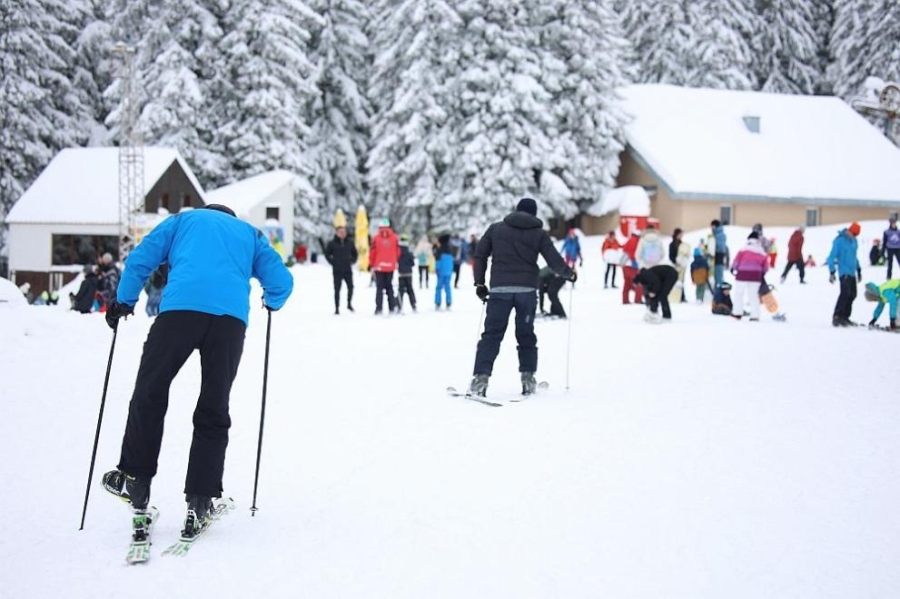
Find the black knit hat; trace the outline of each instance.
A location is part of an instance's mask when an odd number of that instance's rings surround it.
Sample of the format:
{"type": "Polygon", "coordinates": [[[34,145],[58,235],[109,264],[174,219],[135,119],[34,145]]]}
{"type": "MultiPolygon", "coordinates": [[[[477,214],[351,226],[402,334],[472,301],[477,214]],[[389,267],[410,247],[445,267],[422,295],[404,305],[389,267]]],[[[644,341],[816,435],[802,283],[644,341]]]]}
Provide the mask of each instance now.
{"type": "Polygon", "coordinates": [[[516,209],[518,211],[525,212],[533,216],[536,216],[537,210],[537,205],[535,200],[530,198],[522,198],[518,203],[516,209]]]}

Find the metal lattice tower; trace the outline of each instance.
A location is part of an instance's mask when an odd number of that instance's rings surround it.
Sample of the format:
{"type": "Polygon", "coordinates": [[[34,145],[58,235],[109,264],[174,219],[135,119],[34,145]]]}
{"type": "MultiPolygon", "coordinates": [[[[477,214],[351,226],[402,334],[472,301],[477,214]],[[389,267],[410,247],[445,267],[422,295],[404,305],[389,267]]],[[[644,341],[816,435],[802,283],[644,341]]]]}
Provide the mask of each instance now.
{"type": "Polygon", "coordinates": [[[119,85],[121,96],[120,133],[118,159],[119,217],[118,224],[119,260],[123,262],[134,246],[136,212],[143,209],[144,197],[144,164],[143,145],[137,125],[140,108],[139,97],[135,75],[135,48],[119,42],[113,50],[121,57],[119,76],[119,85]]]}

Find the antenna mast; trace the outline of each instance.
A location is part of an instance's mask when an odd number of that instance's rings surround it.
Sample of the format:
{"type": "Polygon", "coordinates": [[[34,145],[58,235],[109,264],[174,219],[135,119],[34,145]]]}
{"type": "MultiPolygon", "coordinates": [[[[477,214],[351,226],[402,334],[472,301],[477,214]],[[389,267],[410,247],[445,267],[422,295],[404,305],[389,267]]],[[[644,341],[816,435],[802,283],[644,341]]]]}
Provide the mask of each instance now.
{"type": "Polygon", "coordinates": [[[134,246],[135,226],[135,213],[143,208],[144,198],[144,164],[143,145],[137,126],[139,113],[137,84],[135,78],[135,48],[124,43],[118,43],[113,50],[121,57],[119,74],[121,98],[120,129],[118,159],[119,217],[118,224],[119,260],[123,262],[134,246]]]}

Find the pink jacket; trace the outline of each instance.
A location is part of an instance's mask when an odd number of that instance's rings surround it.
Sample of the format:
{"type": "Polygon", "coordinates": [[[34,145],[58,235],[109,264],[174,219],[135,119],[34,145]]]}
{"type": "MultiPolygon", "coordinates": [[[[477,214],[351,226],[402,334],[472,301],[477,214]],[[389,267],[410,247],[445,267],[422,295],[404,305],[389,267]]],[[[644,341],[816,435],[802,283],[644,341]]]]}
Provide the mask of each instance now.
{"type": "Polygon", "coordinates": [[[745,247],[740,250],[732,262],[731,270],[737,281],[746,281],[761,282],[768,268],[767,256],[757,240],[750,239],[745,247]]]}

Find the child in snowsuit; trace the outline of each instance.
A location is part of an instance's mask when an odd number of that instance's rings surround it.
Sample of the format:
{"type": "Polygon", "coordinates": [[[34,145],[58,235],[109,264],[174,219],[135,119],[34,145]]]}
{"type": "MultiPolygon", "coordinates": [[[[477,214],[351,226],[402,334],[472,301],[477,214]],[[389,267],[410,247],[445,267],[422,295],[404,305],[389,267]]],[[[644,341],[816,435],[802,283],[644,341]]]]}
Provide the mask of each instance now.
{"type": "Polygon", "coordinates": [[[898,322],[898,300],[900,300],[900,279],[894,279],[884,283],[879,286],[871,282],[866,285],[864,294],[868,301],[879,302],[874,311],[872,320],[869,323],[869,327],[875,327],[878,319],[884,310],[885,304],[889,304],[890,329],[895,331],[900,329],[900,322],[898,322]]]}
{"type": "Polygon", "coordinates": [[[408,295],[412,309],[415,313],[416,309],[416,299],[412,283],[413,275],[413,268],[416,262],[409,247],[409,235],[402,234],[400,244],[400,257],[398,261],[398,310],[402,312],[404,295],[408,295]]]}
{"type": "Polygon", "coordinates": [[[713,294],[711,310],[714,315],[731,315],[733,308],[733,304],[730,295],[732,287],[730,283],[724,282],[721,285],[717,286],[713,294]]]}
{"type": "Polygon", "coordinates": [[[441,304],[441,292],[444,291],[444,297],[446,308],[449,309],[452,304],[451,279],[454,273],[455,260],[455,256],[449,235],[445,234],[439,237],[439,245],[434,251],[437,279],[437,283],[435,291],[435,308],[440,310],[441,304]]]}
{"type": "Polygon", "coordinates": [[[671,320],[671,313],[668,296],[678,279],[678,273],[674,267],[666,264],[661,264],[648,268],[642,268],[633,281],[643,286],[647,299],[649,311],[651,316],[646,320],[656,322],[660,304],[662,308],[662,319],[671,320]]]}
{"type": "Polygon", "coordinates": [[[698,303],[702,303],[704,299],[705,291],[709,283],[709,264],[700,248],[695,248],[693,254],[693,260],[690,267],[692,281],[696,287],[696,298],[698,303]]]}
{"type": "Polygon", "coordinates": [[[545,294],[549,297],[550,305],[550,315],[565,319],[567,316],[559,299],[559,291],[565,283],[566,279],[558,276],[552,268],[548,267],[544,267],[539,272],[539,304],[541,314],[545,314],[544,309],[544,298],[545,294]]]}

